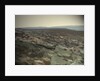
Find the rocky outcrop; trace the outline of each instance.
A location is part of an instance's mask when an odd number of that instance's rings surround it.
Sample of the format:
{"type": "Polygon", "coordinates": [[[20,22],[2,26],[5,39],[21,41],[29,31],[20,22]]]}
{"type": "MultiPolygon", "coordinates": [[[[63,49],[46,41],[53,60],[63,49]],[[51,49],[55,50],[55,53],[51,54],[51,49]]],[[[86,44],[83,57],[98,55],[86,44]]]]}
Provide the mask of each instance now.
{"type": "Polygon", "coordinates": [[[61,30],[57,31],[59,30],[44,30],[46,29],[42,30],[22,30],[18,29],[16,30],[15,47],[15,64],[18,65],[80,65],[84,64],[84,39],[83,35],[84,36],[83,32],[80,32],[76,33],[76,31],[61,30]]]}

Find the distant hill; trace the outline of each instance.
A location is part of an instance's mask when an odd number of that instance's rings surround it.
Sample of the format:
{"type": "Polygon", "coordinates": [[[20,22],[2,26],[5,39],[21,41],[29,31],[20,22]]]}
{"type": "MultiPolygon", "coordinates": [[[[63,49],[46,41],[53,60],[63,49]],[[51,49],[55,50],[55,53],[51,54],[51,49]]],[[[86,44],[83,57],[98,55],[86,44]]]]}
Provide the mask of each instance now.
{"type": "Polygon", "coordinates": [[[65,29],[78,31],[84,31],[84,26],[56,26],[52,27],[23,27],[25,28],[20,27],[18,28],[27,29],[65,29]]]}

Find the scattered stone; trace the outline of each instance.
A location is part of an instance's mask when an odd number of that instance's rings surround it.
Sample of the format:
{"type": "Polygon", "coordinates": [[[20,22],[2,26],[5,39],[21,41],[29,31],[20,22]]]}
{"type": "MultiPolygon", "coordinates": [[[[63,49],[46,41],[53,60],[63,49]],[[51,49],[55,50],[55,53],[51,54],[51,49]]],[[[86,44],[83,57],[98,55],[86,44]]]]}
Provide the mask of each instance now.
{"type": "Polygon", "coordinates": [[[30,29],[32,30],[20,29],[16,29],[15,34],[15,48],[16,52],[15,56],[16,60],[15,61],[17,65],[72,65],[70,64],[75,65],[79,65],[84,64],[84,33],[82,32],[66,30],[48,30],[42,29],[44,30],[36,29],[38,30],[30,29]]]}
{"type": "Polygon", "coordinates": [[[63,36],[60,36],[61,39],[63,39],[63,36]]]}
{"type": "Polygon", "coordinates": [[[44,65],[44,62],[40,60],[34,60],[34,64],[37,65],[44,65]]]}
{"type": "Polygon", "coordinates": [[[51,58],[43,57],[42,59],[45,64],[48,65],[49,65],[51,60],[49,59],[51,58]]]}

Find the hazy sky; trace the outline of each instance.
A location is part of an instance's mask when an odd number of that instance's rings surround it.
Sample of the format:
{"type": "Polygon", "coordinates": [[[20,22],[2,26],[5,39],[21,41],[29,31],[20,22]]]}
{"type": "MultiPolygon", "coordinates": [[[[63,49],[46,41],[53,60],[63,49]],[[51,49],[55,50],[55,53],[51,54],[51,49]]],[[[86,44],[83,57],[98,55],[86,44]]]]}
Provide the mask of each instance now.
{"type": "Polygon", "coordinates": [[[84,16],[82,15],[16,15],[15,18],[15,27],[43,27],[58,26],[62,26],[77,25],[84,25],[84,16]]]}

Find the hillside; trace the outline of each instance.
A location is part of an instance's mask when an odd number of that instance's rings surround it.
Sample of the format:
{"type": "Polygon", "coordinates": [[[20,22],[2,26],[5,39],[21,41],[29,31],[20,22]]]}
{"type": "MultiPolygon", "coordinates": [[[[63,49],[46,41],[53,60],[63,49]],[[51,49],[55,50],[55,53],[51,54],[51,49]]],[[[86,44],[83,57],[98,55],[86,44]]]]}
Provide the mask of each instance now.
{"type": "Polygon", "coordinates": [[[40,29],[41,28],[36,29],[28,28],[16,28],[15,31],[15,64],[18,65],[83,65],[84,63],[84,31],[76,31],[68,29],[60,28],[44,29],[46,28],[40,29]]]}

